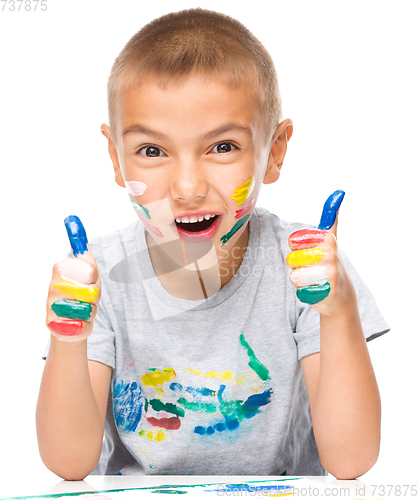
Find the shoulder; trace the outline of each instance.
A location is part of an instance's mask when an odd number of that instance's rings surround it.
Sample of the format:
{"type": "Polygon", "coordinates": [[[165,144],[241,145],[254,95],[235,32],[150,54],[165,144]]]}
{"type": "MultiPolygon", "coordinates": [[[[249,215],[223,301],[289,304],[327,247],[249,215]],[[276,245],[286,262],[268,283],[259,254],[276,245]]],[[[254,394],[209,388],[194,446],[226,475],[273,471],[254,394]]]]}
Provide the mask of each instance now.
{"type": "Polygon", "coordinates": [[[254,211],[258,219],[260,231],[260,244],[263,245],[268,244],[273,241],[277,241],[287,254],[290,250],[288,246],[288,237],[295,231],[305,228],[315,228],[314,225],[301,222],[292,222],[283,220],[276,215],[261,207],[256,207],[254,211]]]}

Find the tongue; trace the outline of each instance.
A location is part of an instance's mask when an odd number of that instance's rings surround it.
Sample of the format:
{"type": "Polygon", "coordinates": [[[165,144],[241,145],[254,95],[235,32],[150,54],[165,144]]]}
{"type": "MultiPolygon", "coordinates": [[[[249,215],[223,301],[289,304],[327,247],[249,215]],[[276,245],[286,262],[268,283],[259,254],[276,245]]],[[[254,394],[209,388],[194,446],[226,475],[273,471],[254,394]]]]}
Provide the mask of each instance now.
{"type": "Polygon", "coordinates": [[[214,223],[218,216],[211,218],[208,220],[204,219],[202,222],[188,223],[180,223],[176,222],[177,227],[181,228],[185,231],[193,233],[194,232],[199,232],[207,229],[214,223]]]}

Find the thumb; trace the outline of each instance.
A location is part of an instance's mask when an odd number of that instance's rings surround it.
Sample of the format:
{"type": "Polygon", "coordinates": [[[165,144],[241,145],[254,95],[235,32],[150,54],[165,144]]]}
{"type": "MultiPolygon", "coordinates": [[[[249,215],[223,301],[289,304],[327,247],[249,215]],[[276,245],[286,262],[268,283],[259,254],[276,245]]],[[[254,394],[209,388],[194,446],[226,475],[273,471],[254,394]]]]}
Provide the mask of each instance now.
{"type": "Polygon", "coordinates": [[[78,217],[74,215],[69,215],[64,221],[67,232],[72,250],[73,256],[77,259],[81,254],[82,260],[86,260],[92,263],[95,263],[95,259],[89,247],[85,229],[81,221],[78,217]]]}
{"type": "Polygon", "coordinates": [[[337,190],[329,196],[324,205],[319,226],[318,225],[318,229],[323,230],[329,230],[336,238],[337,234],[337,223],[338,225],[337,217],[339,209],[345,195],[345,192],[341,190],[337,190]]]}

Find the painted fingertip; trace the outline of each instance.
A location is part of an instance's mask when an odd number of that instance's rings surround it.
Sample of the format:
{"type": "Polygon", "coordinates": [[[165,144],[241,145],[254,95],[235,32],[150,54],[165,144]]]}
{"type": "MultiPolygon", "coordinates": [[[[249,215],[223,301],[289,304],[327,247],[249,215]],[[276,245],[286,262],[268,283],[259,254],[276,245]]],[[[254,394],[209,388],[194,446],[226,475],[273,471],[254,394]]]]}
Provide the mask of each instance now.
{"type": "Polygon", "coordinates": [[[81,221],[78,217],[74,215],[69,215],[64,221],[64,222],[70,242],[72,249],[74,257],[77,257],[78,254],[83,254],[88,251],[87,244],[87,238],[85,230],[83,225],[81,221]]]}
{"type": "Polygon", "coordinates": [[[79,320],[86,321],[90,319],[92,310],[92,306],[90,303],[70,301],[63,299],[55,302],[51,305],[51,309],[54,311],[57,316],[71,319],[75,319],[79,320]]]}
{"type": "Polygon", "coordinates": [[[317,286],[310,286],[297,289],[297,296],[300,301],[307,304],[311,305],[319,303],[323,300],[329,295],[331,287],[328,282],[323,285],[317,286]]]}
{"type": "Polygon", "coordinates": [[[66,320],[58,318],[50,322],[47,326],[51,330],[56,334],[68,336],[76,336],[82,333],[83,327],[83,322],[79,320],[66,320]]]}
{"type": "Polygon", "coordinates": [[[328,230],[332,227],[335,222],[338,211],[345,195],[345,192],[341,190],[337,190],[329,196],[324,205],[319,226],[318,225],[318,229],[323,230],[328,230]]]}

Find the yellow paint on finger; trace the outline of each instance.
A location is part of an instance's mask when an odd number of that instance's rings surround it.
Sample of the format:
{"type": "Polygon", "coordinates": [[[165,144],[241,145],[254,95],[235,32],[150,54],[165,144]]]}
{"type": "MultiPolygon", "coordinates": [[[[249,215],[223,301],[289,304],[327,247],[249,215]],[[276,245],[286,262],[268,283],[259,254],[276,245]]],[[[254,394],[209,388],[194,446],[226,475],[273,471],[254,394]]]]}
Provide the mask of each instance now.
{"type": "Polygon", "coordinates": [[[60,280],[52,286],[56,289],[62,293],[70,296],[79,301],[90,303],[94,303],[99,295],[99,290],[96,286],[79,284],[80,283],[69,281],[60,276],[60,280]]]}
{"type": "Polygon", "coordinates": [[[253,189],[255,183],[254,178],[252,175],[246,182],[238,187],[230,197],[236,201],[236,205],[239,205],[243,203],[248,197],[251,193],[253,189]]]}
{"type": "Polygon", "coordinates": [[[287,265],[294,269],[316,264],[320,262],[324,255],[324,251],[319,248],[314,248],[308,249],[294,251],[289,253],[287,257],[287,265]]]}

